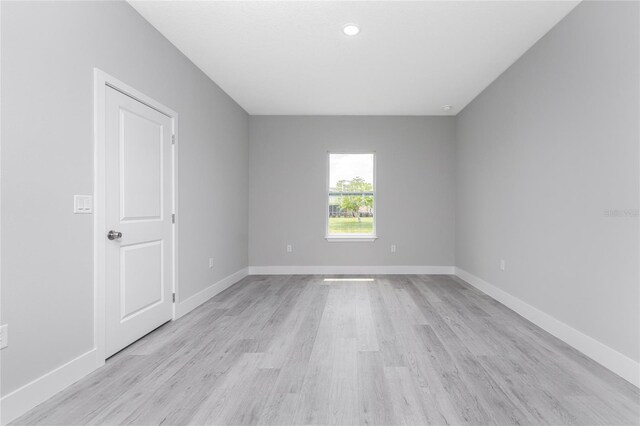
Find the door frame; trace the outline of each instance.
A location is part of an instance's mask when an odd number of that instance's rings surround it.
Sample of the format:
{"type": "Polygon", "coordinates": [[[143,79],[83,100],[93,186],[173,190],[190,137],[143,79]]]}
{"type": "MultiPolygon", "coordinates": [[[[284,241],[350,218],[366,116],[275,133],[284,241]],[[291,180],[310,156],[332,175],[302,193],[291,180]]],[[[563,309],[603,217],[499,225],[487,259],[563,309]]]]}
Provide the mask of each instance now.
{"type": "Polygon", "coordinates": [[[105,134],[106,94],[107,88],[112,88],[169,117],[172,123],[172,132],[174,139],[172,146],[172,209],[176,217],[172,229],[173,276],[171,278],[172,291],[175,296],[172,308],[172,320],[176,320],[176,301],[179,293],[178,286],[178,246],[177,242],[179,225],[179,221],[177,213],[178,209],[178,113],[101,70],[94,67],[94,197],[93,202],[94,224],[94,260],[94,345],[98,364],[102,366],[105,362],[106,292],[106,248],[107,241],[106,234],[106,147],[105,134]]]}

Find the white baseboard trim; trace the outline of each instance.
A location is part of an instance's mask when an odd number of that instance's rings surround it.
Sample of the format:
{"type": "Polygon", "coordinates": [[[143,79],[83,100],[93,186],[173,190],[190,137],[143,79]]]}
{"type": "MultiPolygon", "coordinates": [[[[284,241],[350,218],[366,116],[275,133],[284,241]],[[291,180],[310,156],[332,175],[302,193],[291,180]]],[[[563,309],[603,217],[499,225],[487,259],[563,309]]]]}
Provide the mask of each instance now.
{"type": "Polygon", "coordinates": [[[1,398],[0,402],[1,414],[0,424],[5,425],[19,417],[30,410],[53,396],[57,393],[84,377],[101,366],[104,362],[99,363],[97,359],[97,351],[93,349],[36,379],[1,398]]]}
{"type": "MultiPolygon", "coordinates": [[[[57,393],[89,374],[104,364],[104,360],[99,360],[95,348],[36,379],[5,396],[0,399],[0,425],[4,426],[53,396],[57,393]]],[[[248,275],[248,268],[244,268],[219,281],[182,302],[176,304],[175,319],[183,316],[200,305],[242,279],[248,275]]]]}
{"type": "Polygon", "coordinates": [[[479,290],[493,298],[538,326],[576,349],[613,372],[636,386],[640,388],[640,364],[632,359],[597,340],[575,329],[563,322],[472,274],[460,268],[455,268],[455,275],[479,290]]]}
{"type": "Polygon", "coordinates": [[[185,315],[208,300],[231,286],[247,276],[249,273],[249,268],[244,268],[226,277],[183,301],[176,303],[174,320],[179,318],[185,315]]]}
{"type": "MultiPolygon", "coordinates": [[[[492,297],[551,334],[560,339],[636,386],[640,387],[640,364],[617,351],[508,293],[460,268],[448,266],[255,266],[241,269],[180,303],[176,304],[176,319],[186,314],[248,275],[297,274],[311,275],[322,274],[434,274],[455,275],[484,293],[492,297]]],[[[1,413],[0,424],[5,425],[92,372],[104,364],[104,360],[97,360],[97,350],[92,349],[50,372],[13,391],[0,399],[1,413]]]]}
{"type": "Polygon", "coordinates": [[[456,269],[452,266],[423,266],[411,265],[407,266],[397,265],[390,265],[386,266],[249,266],[249,275],[319,275],[342,274],[367,274],[378,275],[397,274],[399,275],[408,274],[453,275],[456,269]]]}

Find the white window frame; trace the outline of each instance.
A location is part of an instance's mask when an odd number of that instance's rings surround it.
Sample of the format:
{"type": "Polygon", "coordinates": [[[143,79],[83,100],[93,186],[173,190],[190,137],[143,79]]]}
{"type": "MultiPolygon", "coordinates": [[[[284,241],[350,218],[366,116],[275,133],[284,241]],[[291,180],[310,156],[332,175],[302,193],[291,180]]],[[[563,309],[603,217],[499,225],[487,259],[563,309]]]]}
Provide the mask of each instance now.
{"type": "Polygon", "coordinates": [[[377,238],[377,186],[376,182],[377,178],[377,166],[376,168],[377,158],[376,151],[366,150],[368,151],[327,151],[326,162],[326,176],[325,199],[325,239],[329,242],[374,242],[377,238]],[[373,234],[329,234],[329,213],[328,209],[329,205],[330,181],[330,158],[332,154],[373,154],[373,160],[373,234]]]}

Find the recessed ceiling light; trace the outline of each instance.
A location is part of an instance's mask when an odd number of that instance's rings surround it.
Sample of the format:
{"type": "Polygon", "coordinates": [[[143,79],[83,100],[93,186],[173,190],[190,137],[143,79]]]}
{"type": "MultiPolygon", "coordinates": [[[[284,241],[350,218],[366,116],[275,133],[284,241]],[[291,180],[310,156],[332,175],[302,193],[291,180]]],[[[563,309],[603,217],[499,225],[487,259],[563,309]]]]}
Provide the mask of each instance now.
{"type": "Polygon", "coordinates": [[[443,105],[442,108],[445,111],[450,111],[452,109],[452,105],[443,105]]]}
{"type": "Polygon", "coordinates": [[[349,36],[353,36],[357,35],[360,31],[360,28],[355,24],[349,23],[351,24],[347,24],[343,27],[343,31],[345,35],[349,36]]]}

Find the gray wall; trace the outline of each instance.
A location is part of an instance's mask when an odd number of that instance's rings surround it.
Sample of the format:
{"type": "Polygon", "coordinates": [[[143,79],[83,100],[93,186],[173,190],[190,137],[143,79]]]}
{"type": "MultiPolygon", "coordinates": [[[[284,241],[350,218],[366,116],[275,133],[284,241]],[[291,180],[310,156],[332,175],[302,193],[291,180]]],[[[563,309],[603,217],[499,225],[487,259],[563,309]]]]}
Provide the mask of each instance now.
{"type": "Polygon", "coordinates": [[[637,213],[639,202],[639,77],[639,3],[583,2],[457,116],[457,182],[456,265],[549,314],[635,360],[639,360],[639,227],[637,213]],[[635,209],[635,216],[606,217],[605,210],[635,209]],[[499,259],[506,259],[506,272],[499,271],[499,259]]]}
{"type": "Polygon", "coordinates": [[[2,392],[3,396],[92,348],[93,340],[92,216],[72,215],[72,194],[92,194],[93,167],[92,100],[92,67],[99,67],[180,113],[180,278],[182,300],[245,266],[252,265],[454,265],[454,216],[456,212],[455,264],[637,360],[640,317],[638,311],[638,217],[605,217],[605,211],[639,208],[638,4],[583,3],[454,119],[442,117],[257,117],[251,118],[132,9],[120,2],[42,3],[1,3],[2,116],[2,248],[2,323],[10,324],[11,345],[2,352],[2,392]],[[327,243],[324,238],[326,150],[377,150],[379,240],[374,243],[327,243]],[[498,259],[506,259],[507,271],[499,272],[498,259]],[[215,257],[216,269],[209,270],[207,258],[215,257]],[[286,254],[285,244],[294,244],[294,253],[286,254]],[[398,252],[391,255],[388,245],[397,244],[398,252]],[[252,236],[247,247],[247,222],[252,236]]]}
{"type": "Polygon", "coordinates": [[[122,2],[16,3],[1,2],[2,115],[2,259],[2,322],[10,325],[10,346],[2,352],[2,395],[6,394],[91,349],[93,345],[92,215],[72,215],[72,194],[92,194],[93,187],[93,67],[98,67],[179,112],[180,190],[180,300],[247,266],[248,115],[129,6],[122,2]],[[208,257],[215,257],[216,269],[208,269],[208,257]]]}
{"type": "Polygon", "coordinates": [[[452,266],[454,262],[454,119],[450,117],[287,117],[254,116],[250,118],[250,170],[249,259],[252,266],[310,265],[314,266],[371,265],[411,265],[452,266]],[[330,243],[325,240],[327,154],[328,150],[376,150],[377,196],[376,204],[378,241],[372,243],[330,243]],[[294,253],[286,253],[286,243],[294,245],[294,253]],[[397,244],[397,253],[390,253],[390,244],[397,244]]]}

